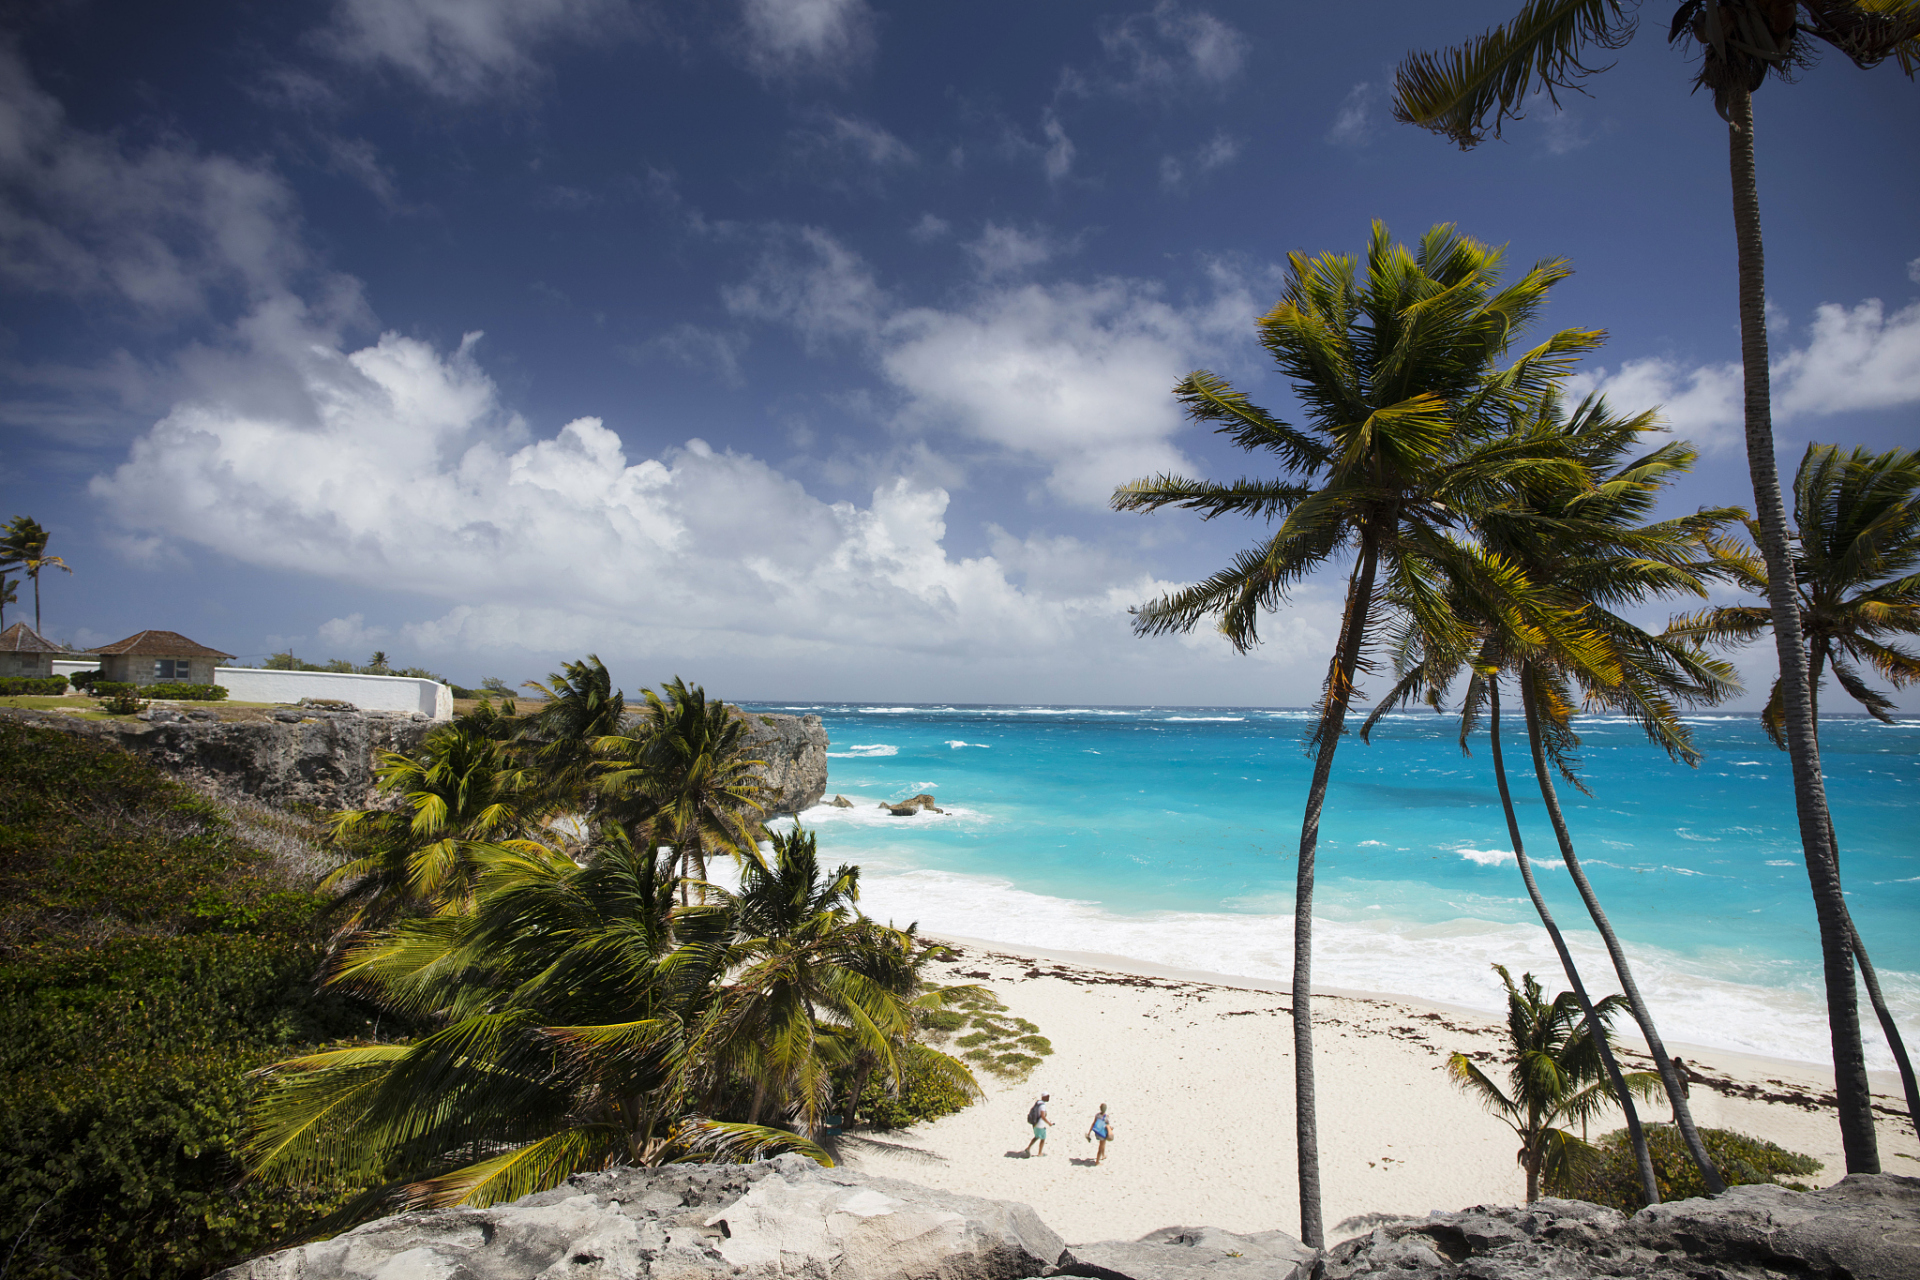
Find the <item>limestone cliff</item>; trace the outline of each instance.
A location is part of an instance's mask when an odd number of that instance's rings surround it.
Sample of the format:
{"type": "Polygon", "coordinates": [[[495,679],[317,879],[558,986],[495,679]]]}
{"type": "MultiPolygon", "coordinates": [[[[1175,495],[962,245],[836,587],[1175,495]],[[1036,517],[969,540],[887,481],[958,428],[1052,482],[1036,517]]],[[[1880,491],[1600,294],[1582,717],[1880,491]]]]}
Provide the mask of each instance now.
{"type": "Polygon", "coordinates": [[[748,725],[747,740],[754,756],[767,762],[759,772],[767,789],[766,815],[795,814],[819,802],[825,794],[828,768],[828,737],[818,715],[796,716],[766,713],[742,713],[748,725]]]}

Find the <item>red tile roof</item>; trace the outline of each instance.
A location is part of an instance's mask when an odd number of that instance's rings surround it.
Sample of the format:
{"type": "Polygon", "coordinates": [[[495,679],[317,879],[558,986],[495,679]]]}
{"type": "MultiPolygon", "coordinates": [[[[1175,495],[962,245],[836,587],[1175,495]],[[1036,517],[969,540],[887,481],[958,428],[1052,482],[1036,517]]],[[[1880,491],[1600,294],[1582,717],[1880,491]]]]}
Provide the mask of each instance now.
{"type": "Polygon", "coordinates": [[[48,641],[22,621],[0,631],[0,652],[72,654],[71,650],[55,642],[48,641]]]}
{"type": "Polygon", "coordinates": [[[91,652],[101,655],[123,655],[180,658],[206,657],[231,659],[234,655],[206,647],[176,632],[149,629],[112,644],[98,647],[91,652]]]}

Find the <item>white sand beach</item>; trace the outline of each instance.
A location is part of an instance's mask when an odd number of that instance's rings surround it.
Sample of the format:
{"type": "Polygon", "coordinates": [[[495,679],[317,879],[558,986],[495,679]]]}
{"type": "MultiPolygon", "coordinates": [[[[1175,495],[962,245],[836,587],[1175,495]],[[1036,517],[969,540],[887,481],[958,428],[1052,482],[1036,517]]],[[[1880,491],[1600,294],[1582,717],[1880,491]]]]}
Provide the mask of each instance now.
{"type": "MultiPolygon", "coordinates": [[[[1024,1083],[982,1077],[987,1097],[953,1116],[902,1131],[848,1134],[839,1145],[847,1166],[957,1191],[1027,1202],[1070,1242],[1131,1238],[1168,1225],[1211,1225],[1242,1232],[1278,1228],[1297,1234],[1290,998],[1270,983],[1161,968],[1116,957],[1049,952],[949,937],[956,961],[933,966],[937,981],[979,981],[1050,1039],[1055,1051],[1024,1083]],[[1049,1091],[1055,1128],[1043,1157],[1023,1158],[1028,1104],[1049,1091]],[[1115,1140],[1098,1168],[1084,1134],[1102,1101],[1115,1118],[1115,1140]]],[[[1358,1233],[1356,1218],[1522,1201],[1524,1184],[1510,1131],[1447,1081],[1443,1064],[1453,1050],[1499,1052],[1505,1033],[1491,1016],[1390,996],[1332,991],[1316,996],[1316,1051],[1325,1220],[1331,1240],[1358,1233]]],[[[1823,1184],[1844,1172],[1831,1096],[1831,1073],[1812,1066],[1671,1045],[1708,1084],[1694,1083],[1690,1098],[1698,1123],[1756,1135],[1824,1161],[1823,1184]]],[[[1875,1075],[1883,1169],[1920,1176],[1920,1146],[1906,1123],[1897,1078],[1875,1075]]],[[[1668,1120],[1665,1108],[1647,1107],[1646,1119],[1668,1120]]]]}

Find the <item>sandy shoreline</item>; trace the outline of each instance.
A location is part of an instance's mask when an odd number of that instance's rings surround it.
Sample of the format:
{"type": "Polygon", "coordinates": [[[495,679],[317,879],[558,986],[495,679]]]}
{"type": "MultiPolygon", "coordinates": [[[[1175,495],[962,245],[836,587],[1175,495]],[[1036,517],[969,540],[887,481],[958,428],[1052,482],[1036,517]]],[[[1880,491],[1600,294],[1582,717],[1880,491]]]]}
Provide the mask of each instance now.
{"type": "MultiPolygon", "coordinates": [[[[1290,999],[1278,984],[1101,956],[942,937],[957,949],[954,963],[934,965],[936,981],[977,981],[1038,1027],[1056,1050],[1024,1083],[982,1077],[986,1098],[957,1114],[910,1130],[843,1137],[840,1152],[849,1167],[960,1191],[1027,1202],[1070,1241],[1128,1238],[1168,1225],[1213,1225],[1236,1231],[1298,1230],[1294,1167],[1290,999]],[[1026,1106],[1042,1091],[1052,1092],[1055,1129],[1044,1158],[1023,1158],[1026,1106]],[[1116,1116],[1116,1139],[1098,1168],[1083,1134],[1101,1101],[1116,1116]]],[[[1498,1052],[1504,1031],[1490,1014],[1413,999],[1357,992],[1317,991],[1315,1027],[1323,1190],[1330,1237],[1355,1233],[1362,1214],[1426,1212],[1524,1198],[1512,1133],[1446,1081],[1443,1064],[1450,1052],[1498,1052]]],[[[1753,1134],[1824,1161],[1823,1182],[1836,1181],[1844,1168],[1831,1104],[1831,1073],[1810,1065],[1675,1045],[1706,1084],[1695,1083],[1690,1100],[1699,1123],[1753,1134]]],[[[1920,1176],[1920,1147],[1906,1123],[1896,1079],[1875,1077],[1883,1168],[1920,1176]]]]}

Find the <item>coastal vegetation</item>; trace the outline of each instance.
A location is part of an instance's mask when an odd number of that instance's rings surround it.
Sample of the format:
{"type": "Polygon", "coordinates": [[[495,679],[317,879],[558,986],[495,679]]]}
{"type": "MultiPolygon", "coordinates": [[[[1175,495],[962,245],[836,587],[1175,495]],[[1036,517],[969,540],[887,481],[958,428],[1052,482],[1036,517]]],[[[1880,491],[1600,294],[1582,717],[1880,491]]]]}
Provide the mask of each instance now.
{"type": "Polygon", "coordinates": [[[384,757],[380,784],[402,806],[336,814],[333,837],[349,858],[324,883],[345,904],[348,930],[327,970],[326,985],[426,1032],[405,1044],[346,1044],[273,1064],[253,1111],[250,1171],[279,1186],[342,1178],[366,1189],[326,1226],[407,1207],[493,1204],[552,1186],[579,1171],[690,1158],[738,1159],[791,1150],[831,1162],[819,1141],[830,1111],[854,1112],[875,1085],[910,1112],[916,1100],[938,1113],[978,1093],[968,1065],[922,1042],[923,1019],[967,998],[968,988],[930,988],[920,974],[936,948],[858,912],[858,868],[825,868],[812,833],[760,827],[758,786],[736,711],[680,680],[643,693],[646,712],[631,718],[605,667],[591,655],[542,682],[539,711],[523,717],[490,704],[429,734],[419,754],[384,757]],[[738,873],[733,886],[707,879],[716,858],[738,873]]]}
{"type": "MultiPolygon", "coordinates": [[[[1811,1177],[1823,1168],[1820,1161],[1753,1136],[1719,1128],[1702,1128],[1699,1135],[1728,1185],[1771,1183],[1797,1190],[1816,1190],[1817,1184],[1811,1177]]],[[[1632,1214],[1649,1203],[1640,1189],[1625,1131],[1615,1131],[1597,1138],[1592,1145],[1593,1158],[1544,1180],[1545,1193],[1559,1198],[1581,1199],[1632,1214]]],[[[1658,1124],[1647,1128],[1661,1201],[1688,1199],[1708,1194],[1695,1163],[1674,1125],[1658,1124]]]]}
{"type": "MultiPolygon", "coordinates": [[[[1858,1016],[1853,964],[1860,947],[1846,910],[1819,756],[1813,699],[1772,430],[1764,262],[1755,161],[1753,95],[1770,78],[1787,82],[1812,61],[1814,39],[1835,48],[1864,70],[1893,57],[1911,78],[1920,62],[1920,5],[1907,0],[1683,0],[1674,11],[1666,36],[1699,56],[1694,87],[1708,89],[1715,109],[1727,124],[1738,283],[1746,451],[1755,502],[1753,528],[1765,568],[1768,603],[1780,672],[1780,716],[1792,768],[1803,850],[1820,932],[1839,1116],[1849,1172],[1878,1173],[1880,1165],[1858,1016]]],[[[1469,148],[1523,114],[1540,93],[1550,98],[1601,69],[1587,62],[1593,51],[1620,49],[1636,34],[1636,19],[1622,0],[1527,0],[1514,19],[1451,51],[1412,53],[1396,71],[1394,115],[1469,148]]]]}
{"type": "MultiPolygon", "coordinates": [[[[1627,1002],[1615,994],[1586,1009],[1570,990],[1546,1000],[1541,984],[1528,972],[1517,985],[1505,966],[1494,965],[1506,987],[1511,1064],[1505,1091],[1464,1053],[1451,1054],[1447,1068],[1450,1078],[1509,1126],[1521,1143],[1516,1158],[1525,1171],[1527,1203],[1540,1198],[1542,1181],[1565,1182],[1596,1158],[1592,1146],[1574,1132],[1615,1104],[1600,1052],[1609,1037],[1609,1021],[1627,1002]]],[[[1660,1086],[1658,1076],[1643,1072],[1624,1076],[1626,1088],[1648,1097],[1660,1086]]]]}

